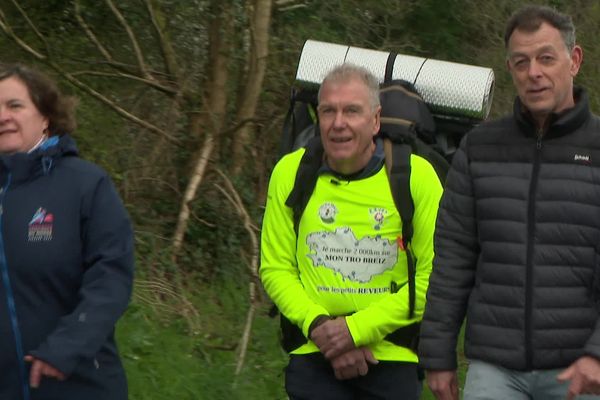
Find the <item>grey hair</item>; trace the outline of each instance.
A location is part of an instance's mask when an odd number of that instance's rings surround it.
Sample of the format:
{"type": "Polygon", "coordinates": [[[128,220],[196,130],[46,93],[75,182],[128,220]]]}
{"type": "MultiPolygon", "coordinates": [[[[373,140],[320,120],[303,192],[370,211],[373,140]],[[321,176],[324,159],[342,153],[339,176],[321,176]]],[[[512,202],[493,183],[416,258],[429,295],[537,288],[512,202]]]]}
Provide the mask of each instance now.
{"type": "Polygon", "coordinates": [[[508,48],[508,43],[513,32],[518,29],[527,32],[536,32],[544,22],[548,23],[559,31],[568,51],[571,52],[575,46],[576,42],[576,30],[571,17],[558,11],[551,7],[539,5],[528,5],[519,9],[513,13],[507,22],[504,36],[505,48],[508,48]]]}
{"type": "Polygon", "coordinates": [[[324,78],[319,89],[318,96],[319,102],[321,97],[321,90],[326,83],[335,83],[346,82],[352,79],[359,79],[367,87],[369,95],[369,102],[373,111],[380,106],[379,87],[379,81],[370,71],[363,67],[349,63],[344,63],[333,68],[324,78]]]}

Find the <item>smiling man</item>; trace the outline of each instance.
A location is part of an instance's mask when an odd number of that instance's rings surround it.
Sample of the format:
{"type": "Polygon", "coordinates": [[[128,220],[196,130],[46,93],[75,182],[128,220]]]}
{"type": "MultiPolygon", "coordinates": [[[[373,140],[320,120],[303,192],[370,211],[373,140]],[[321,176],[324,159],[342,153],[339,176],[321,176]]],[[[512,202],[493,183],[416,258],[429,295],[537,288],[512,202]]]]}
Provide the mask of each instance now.
{"type": "Polygon", "coordinates": [[[539,135],[543,135],[550,121],[551,113],[557,114],[567,109],[574,107],[575,103],[573,91],[573,79],[578,73],[583,57],[582,48],[574,43],[574,30],[572,35],[567,34],[564,40],[559,30],[548,22],[526,20],[523,24],[516,27],[508,38],[507,47],[508,52],[507,65],[523,107],[528,110],[538,129],[539,135]]]}
{"type": "Polygon", "coordinates": [[[319,170],[314,189],[298,222],[294,220],[294,210],[286,204],[297,178],[296,174],[306,152],[304,148],[283,157],[275,167],[270,181],[261,239],[261,279],[267,292],[283,315],[283,345],[291,355],[286,372],[286,390],[291,400],[399,399],[418,400],[421,390],[414,339],[424,307],[424,298],[433,259],[433,231],[442,188],[434,169],[424,158],[411,155],[410,191],[415,204],[412,251],[416,259],[414,276],[416,291],[414,315],[409,312],[408,272],[406,254],[402,246],[402,229],[400,216],[395,206],[384,164],[385,159],[382,141],[377,135],[380,125],[379,85],[375,77],[363,68],[345,64],[333,69],[325,78],[320,88],[318,109],[320,136],[313,139],[322,146],[323,157],[315,163],[319,170]]]}
{"type": "Polygon", "coordinates": [[[458,400],[456,341],[466,315],[465,351],[469,364],[463,399],[528,399],[532,400],[597,399],[600,392],[600,268],[598,264],[600,245],[600,119],[591,113],[585,89],[573,85],[583,59],[583,51],[575,42],[575,29],[570,17],[544,6],[527,6],[514,13],[507,23],[505,38],[507,65],[517,92],[513,115],[481,125],[465,136],[454,158],[439,213],[435,235],[435,256],[421,332],[419,351],[420,362],[427,371],[427,383],[439,400],[458,400]]]}
{"type": "Polygon", "coordinates": [[[318,109],[321,138],[329,167],[340,174],[349,175],[357,172],[364,168],[374,153],[376,148],[374,137],[379,130],[380,124],[380,109],[378,91],[372,90],[359,77],[351,77],[348,68],[344,74],[330,75],[324,82],[319,93],[319,102],[318,109]]]}

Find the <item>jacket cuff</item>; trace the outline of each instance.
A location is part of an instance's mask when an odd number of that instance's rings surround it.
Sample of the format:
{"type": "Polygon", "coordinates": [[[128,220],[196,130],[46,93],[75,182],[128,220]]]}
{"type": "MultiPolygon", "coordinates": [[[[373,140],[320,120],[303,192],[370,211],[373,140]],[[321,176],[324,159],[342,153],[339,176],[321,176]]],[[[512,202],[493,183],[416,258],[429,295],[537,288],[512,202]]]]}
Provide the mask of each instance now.
{"type": "Polygon", "coordinates": [[[458,370],[458,365],[456,361],[452,362],[447,360],[433,360],[425,359],[421,356],[419,356],[419,361],[418,363],[419,367],[425,370],[443,371],[458,370]]]}
{"type": "Polygon", "coordinates": [[[585,347],[584,349],[584,353],[589,356],[593,357],[599,360],[600,360],[600,346],[594,345],[592,345],[588,343],[585,347]]]}
{"type": "Polygon", "coordinates": [[[324,308],[319,306],[315,306],[310,309],[307,314],[302,325],[302,332],[306,338],[309,338],[311,328],[316,319],[322,316],[329,316],[329,314],[324,308]]]}
{"type": "Polygon", "coordinates": [[[75,363],[71,362],[67,359],[59,357],[55,357],[51,354],[46,353],[43,351],[35,350],[27,353],[35,358],[43,361],[55,368],[64,374],[68,377],[72,373],[75,368],[75,363]]]}
{"type": "Polygon", "coordinates": [[[355,345],[357,347],[363,346],[369,344],[368,342],[360,333],[358,324],[356,323],[354,315],[345,316],[345,320],[355,345]]]}
{"type": "Polygon", "coordinates": [[[308,333],[308,337],[310,340],[310,336],[313,330],[325,322],[330,320],[333,318],[327,315],[318,315],[313,321],[310,325],[309,328],[308,333]]]}

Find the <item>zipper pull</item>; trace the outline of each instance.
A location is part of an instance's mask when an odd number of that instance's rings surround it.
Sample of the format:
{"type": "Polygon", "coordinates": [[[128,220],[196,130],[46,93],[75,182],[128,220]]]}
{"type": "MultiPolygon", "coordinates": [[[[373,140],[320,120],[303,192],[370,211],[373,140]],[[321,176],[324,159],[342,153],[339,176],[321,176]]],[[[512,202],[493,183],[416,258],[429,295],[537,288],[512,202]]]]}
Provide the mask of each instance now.
{"type": "Polygon", "coordinates": [[[537,138],[536,147],[539,151],[541,149],[542,145],[542,140],[544,133],[544,129],[543,127],[539,127],[537,131],[537,138]]]}

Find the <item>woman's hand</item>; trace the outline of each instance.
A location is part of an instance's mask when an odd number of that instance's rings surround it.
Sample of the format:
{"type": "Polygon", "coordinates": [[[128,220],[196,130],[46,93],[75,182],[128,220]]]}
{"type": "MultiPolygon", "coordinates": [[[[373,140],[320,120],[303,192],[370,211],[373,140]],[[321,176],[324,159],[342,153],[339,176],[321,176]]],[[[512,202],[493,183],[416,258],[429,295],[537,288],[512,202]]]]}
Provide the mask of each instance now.
{"type": "Polygon", "coordinates": [[[31,366],[29,382],[32,388],[37,388],[41,381],[42,377],[51,377],[60,380],[66,379],[66,375],[51,365],[42,360],[37,359],[30,355],[25,356],[25,361],[31,363],[31,366]]]}

